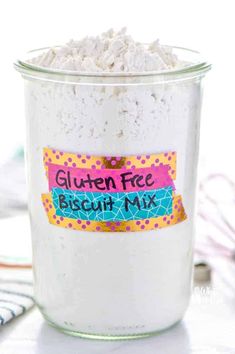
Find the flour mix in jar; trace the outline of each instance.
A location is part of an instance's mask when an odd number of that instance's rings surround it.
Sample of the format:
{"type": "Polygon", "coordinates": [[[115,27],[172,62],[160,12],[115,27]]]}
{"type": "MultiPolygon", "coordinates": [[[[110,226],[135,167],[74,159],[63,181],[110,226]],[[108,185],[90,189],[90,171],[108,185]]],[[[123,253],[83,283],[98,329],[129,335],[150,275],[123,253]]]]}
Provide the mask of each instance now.
{"type": "Polygon", "coordinates": [[[135,41],[123,29],[119,33],[111,30],[99,36],[70,41],[66,45],[31,52],[26,60],[18,60],[15,65],[24,77],[25,87],[27,130],[27,151],[29,190],[29,206],[33,246],[36,302],[44,316],[49,322],[65,332],[87,337],[116,338],[145,336],[172,326],[181,319],[188,305],[190,295],[193,243],[194,200],[198,151],[199,125],[201,101],[201,80],[210,67],[196,52],[162,45],[157,41],[147,45],[135,41]]]}

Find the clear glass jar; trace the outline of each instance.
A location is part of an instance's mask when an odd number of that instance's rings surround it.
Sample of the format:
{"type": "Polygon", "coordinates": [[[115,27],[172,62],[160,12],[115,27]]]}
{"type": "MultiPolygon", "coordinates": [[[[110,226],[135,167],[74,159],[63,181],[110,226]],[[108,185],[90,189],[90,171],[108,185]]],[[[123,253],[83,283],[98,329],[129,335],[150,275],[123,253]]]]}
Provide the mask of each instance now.
{"type": "MultiPolygon", "coordinates": [[[[202,79],[211,66],[200,59],[197,53],[186,49],[174,48],[176,55],[192,64],[183,69],[164,72],[117,74],[87,74],[41,68],[19,59],[14,66],[24,77],[27,127],[27,150],[29,198],[35,281],[35,297],[37,305],[48,322],[67,333],[85,337],[114,339],[143,337],[168,328],[182,319],[190,299],[193,247],[194,209],[202,86],[202,79]]],[[[28,57],[40,54],[44,49],[30,52],[28,57]]]]}

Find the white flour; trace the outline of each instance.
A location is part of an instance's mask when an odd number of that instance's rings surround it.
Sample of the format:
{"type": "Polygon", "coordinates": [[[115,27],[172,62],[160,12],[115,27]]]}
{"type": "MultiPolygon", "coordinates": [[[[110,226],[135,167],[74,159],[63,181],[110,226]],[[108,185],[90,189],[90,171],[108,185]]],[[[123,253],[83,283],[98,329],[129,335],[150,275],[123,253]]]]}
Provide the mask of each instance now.
{"type": "Polygon", "coordinates": [[[186,64],[179,60],[173,53],[170,47],[160,45],[158,40],[148,45],[144,45],[141,43],[134,41],[132,37],[126,34],[125,28],[118,32],[111,29],[100,36],[94,37],[87,37],[79,41],[72,40],[62,47],[55,47],[50,49],[43,54],[32,59],[31,63],[44,67],[56,69],[91,72],[134,72],[157,71],[180,68],[186,64]]]}
{"type": "MultiPolygon", "coordinates": [[[[58,326],[71,331],[109,335],[139,334],[164,329],[181,319],[187,307],[190,294],[193,228],[192,218],[194,210],[195,170],[197,160],[201,90],[199,80],[193,80],[161,84],[152,82],[148,84],[108,86],[100,78],[99,86],[61,83],[36,80],[25,80],[26,112],[28,124],[29,198],[29,207],[31,216],[33,243],[36,299],[46,317],[58,326]],[[68,152],[115,156],[145,154],[150,154],[171,151],[177,151],[177,167],[176,190],[182,197],[188,219],[180,224],[157,230],[138,232],[84,232],[65,229],[50,225],[41,203],[41,194],[48,190],[48,182],[45,176],[42,158],[42,150],[45,146],[68,152]]],[[[66,46],[59,49],[52,49],[44,55],[33,60],[35,64],[47,67],[83,71],[138,71],[171,69],[183,64],[177,60],[170,50],[162,47],[156,42],[146,49],[141,45],[136,43],[122,31],[116,34],[109,30],[103,37],[88,38],[78,42],[72,41],[66,46]]]]}

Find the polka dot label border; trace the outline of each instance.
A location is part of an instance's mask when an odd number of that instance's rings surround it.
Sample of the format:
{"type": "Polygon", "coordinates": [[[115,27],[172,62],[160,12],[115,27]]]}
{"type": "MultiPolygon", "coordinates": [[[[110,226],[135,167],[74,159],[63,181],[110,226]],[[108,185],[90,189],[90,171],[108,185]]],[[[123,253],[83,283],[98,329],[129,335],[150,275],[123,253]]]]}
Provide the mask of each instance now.
{"type": "MultiPolygon", "coordinates": [[[[48,168],[49,164],[54,164],[63,166],[76,168],[103,169],[127,169],[144,168],[165,165],[169,165],[169,174],[172,180],[176,180],[176,152],[166,152],[158,154],[130,156],[93,156],[86,154],[81,154],[64,152],[60,150],[48,148],[43,148],[43,162],[46,174],[48,177],[48,168]]],[[[173,201],[172,214],[159,217],[140,220],[120,221],[98,221],[74,219],[68,217],[64,217],[56,215],[56,211],[52,201],[51,193],[42,194],[42,202],[49,221],[52,225],[78,231],[103,232],[133,232],[159,229],[173,225],[183,221],[187,218],[183,205],[181,195],[176,195],[173,191],[173,201]]]]}
{"type": "Polygon", "coordinates": [[[165,165],[169,165],[169,172],[172,179],[175,180],[176,178],[176,152],[173,151],[171,152],[149,155],[125,156],[94,156],[82,154],[69,153],[58,150],[47,148],[43,148],[43,160],[45,169],[47,174],[48,170],[48,166],[50,163],[68,167],[86,168],[95,169],[118,169],[123,168],[130,169],[151,167],[165,165]]]}

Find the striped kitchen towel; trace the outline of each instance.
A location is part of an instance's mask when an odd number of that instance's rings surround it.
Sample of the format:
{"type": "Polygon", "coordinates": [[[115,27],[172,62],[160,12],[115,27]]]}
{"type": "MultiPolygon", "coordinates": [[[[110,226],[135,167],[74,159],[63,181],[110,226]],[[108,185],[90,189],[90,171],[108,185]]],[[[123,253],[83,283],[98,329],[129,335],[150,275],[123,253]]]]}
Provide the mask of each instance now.
{"type": "Polygon", "coordinates": [[[34,305],[33,295],[33,291],[32,274],[31,270],[12,270],[0,268],[0,327],[18,316],[23,314],[34,305]]]}

